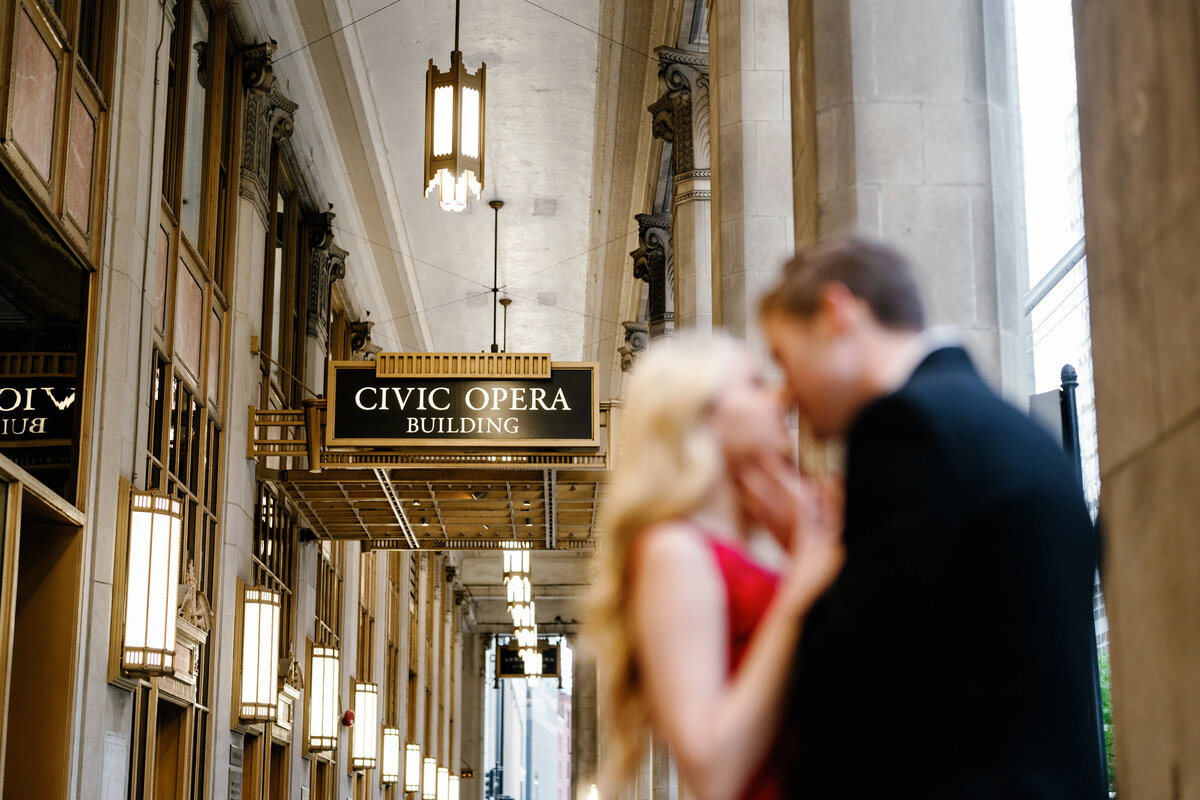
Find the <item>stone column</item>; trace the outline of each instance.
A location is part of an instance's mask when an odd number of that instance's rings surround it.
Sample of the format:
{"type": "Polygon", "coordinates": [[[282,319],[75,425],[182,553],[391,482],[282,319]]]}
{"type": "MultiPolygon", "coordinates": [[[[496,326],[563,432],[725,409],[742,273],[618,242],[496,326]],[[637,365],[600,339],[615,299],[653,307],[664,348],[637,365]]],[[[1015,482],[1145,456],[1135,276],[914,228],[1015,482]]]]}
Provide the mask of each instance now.
{"type": "Polygon", "coordinates": [[[635,218],[639,226],[639,248],[630,254],[634,264],[634,277],[647,282],[649,295],[648,310],[650,340],[669,335],[673,327],[673,297],[670,291],[672,273],[671,218],[664,215],[638,214],[635,218]]]}
{"type": "Polygon", "coordinates": [[[473,768],[476,777],[460,779],[460,796],[466,800],[482,800],[484,778],[491,764],[484,764],[484,738],[493,732],[485,727],[485,669],[487,654],[485,636],[465,632],[461,637],[462,669],[459,677],[461,689],[460,693],[461,711],[457,718],[460,722],[456,727],[459,733],[461,765],[473,768]]]}
{"type": "Polygon", "coordinates": [[[1122,798],[1195,798],[1200,792],[1200,627],[1200,538],[1197,533],[1195,493],[1200,480],[1200,352],[1196,347],[1200,284],[1195,255],[1200,246],[1200,151],[1196,133],[1200,120],[1197,66],[1200,62],[1200,35],[1194,3],[1127,4],[1111,0],[1075,1],[1074,9],[1089,292],[1102,485],[1100,507],[1105,529],[1104,578],[1110,625],[1116,776],[1122,798]]]}
{"type": "Polygon", "coordinates": [[[662,47],[657,50],[660,63],[659,77],[665,92],[649,109],[653,117],[653,135],[671,143],[672,194],[670,223],[673,255],[673,290],[675,325],[679,328],[691,327],[707,330],[712,328],[711,163],[709,122],[710,110],[708,60],[705,53],[662,47]]]}
{"type": "Polygon", "coordinates": [[[573,651],[571,736],[572,740],[571,777],[570,797],[576,800],[585,798],[590,787],[597,780],[598,766],[598,728],[596,670],[596,664],[584,656],[576,645],[575,636],[570,636],[568,642],[573,651]]]}
{"type": "Polygon", "coordinates": [[[335,244],[332,223],[335,215],[331,210],[313,215],[307,221],[310,251],[306,330],[308,341],[305,351],[306,357],[304,383],[318,391],[323,391],[325,376],[325,361],[329,351],[328,334],[331,288],[334,281],[344,278],[346,273],[345,263],[348,252],[335,244]]]}
{"type": "Polygon", "coordinates": [[[787,0],[710,0],[709,19],[713,141],[713,249],[718,255],[719,269],[714,271],[713,301],[720,318],[713,321],[755,343],[761,341],[755,315],[758,298],[777,275],[782,264],[794,252],[789,57],[787,0]]]}
{"type": "Polygon", "coordinates": [[[675,762],[669,751],[665,738],[661,737],[655,737],[652,744],[651,761],[651,789],[650,794],[651,800],[679,800],[678,774],[675,762]]]}
{"type": "MultiPolygon", "coordinates": [[[[818,236],[857,233],[889,242],[911,258],[922,283],[930,323],[950,326],[968,346],[983,372],[1015,399],[1024,399],[1027,368],[1023,346],[1018,232],[1021,226],[1014,192],[1011,105],[1013,67],[1003,0],[902,0],[873,4],[831,0],[793,4],[794,81],[811,81],[817,143],[818,236]],[[813,68],[806,74],[810,47],[813,68]]],[[[810,158],[800,125],[796,138],[797,174],[806,174],[805,156],[810,158]]],[[[803,109],[809,96],[801,87],[792,100],[803,109]]],[[[811,208],[797,209],[798,219],[811,215],[811,208]]]]}

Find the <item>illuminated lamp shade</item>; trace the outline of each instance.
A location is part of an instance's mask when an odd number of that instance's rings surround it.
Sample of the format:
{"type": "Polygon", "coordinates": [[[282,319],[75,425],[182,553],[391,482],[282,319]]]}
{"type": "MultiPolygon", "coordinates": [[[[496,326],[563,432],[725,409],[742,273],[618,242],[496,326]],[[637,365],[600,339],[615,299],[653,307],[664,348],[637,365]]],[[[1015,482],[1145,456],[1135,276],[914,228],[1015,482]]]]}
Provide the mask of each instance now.
{"type": "Polygon", "coordinates": [[[530,578],[523,576],[513,576],[505,579],[506,587],[506,594],[510,613],[514,605],[531,602],[532,596],[532,592],[530,578]]]}
{"type": "Polygon", "coordinates": [[[247,721],[263,721],[275,719],[278,711],[278,668],[277,645],[279,637],[281,594],[264,587],[244,587],[243,597],[242,660],[241,690],[239,709],[240,719],[247,721]]]}
{"type": "Polygon", "coordinates": [[[530,552],[526,543],[510,541],[504,543],[504,576],[506,580],[511,576],[528,576],[531,570],[530,559],[530,552]],[[524,549],[509,549],[518,547],[524,549]]]}
{"type": "Polygon", "coordinates": [[[420,744],[409,744],[406,746],[405,759],[404,788],[405,792],[419,792],[421,788],[421,772],[422,762],[420,744]]]}
{"type": "Polygon", "coordinates": [[[436,800],[448,800],[449,792],[449,772],[447,768],[443,767],[439,767],[437,771],[437,777],[436,800]]]}
{"type": "Polygon", "coordinates": [[[449,775],[448,800],[460,800],[460,795],[459,776],[455,775],[449,775]]]}
{"type": "Polygon", "coordinates": [[[459,212],[465,209],[470,194],[478,200],[484,181],[484,135],[486,64],[482,64],[477,72],[471,73],[464,66],[462,53],[458,50],[458,22],[456,5],[455,41],[449,71],[443,72],[429,59],[427,75],[425,162],[424,190],[427,197],[436,189],[441,207],[445,210],[459,212]]]}
{"type": "Polygon", "coordinates": [[[430,757],[426,757],[423,762],[423,771],[421,795],[423,800],[436,800],[437,763],[435,758],[430,757]]]}
{"type": "Polygon", "coordinates": [[[378,704],[378,687],[375,683],[354,682],[353,694],[355,722],[351,732],[351,765],[353,769],[362,770],[376,767],[379,749],[378,704]]]}
{"type": "Polygon", "coordinates": [[[180,501],[164,494],[132,490],[129,519],[125,622],[121,664],[126,672],[142,675],[170,675],[174,673],[175,642],[181,543],[182,505],[180,501]]]}
{"type": "Polygon", "coordinates": [[[515,637],[517,641],[518,648],[523,649],[536,648],[537,644],[537,631],[536,627],[519,627],[515,629],[515,637]]]}
{"type": "Polygon", "coordinates": [[[385,727],[382,730],[380,754],[380,779],[382,784],[397,784],[401,778],[401,740],[399,728],[385,727]]]}
{"type": "Polygon", "coordinates": [[[340,662],[337,649],[316,645],[312,648],[311,683],[309,701],[309,716],[308,747],[309,751],[330,750],[337,748],[339,716],[338,687],[340,662]]]}

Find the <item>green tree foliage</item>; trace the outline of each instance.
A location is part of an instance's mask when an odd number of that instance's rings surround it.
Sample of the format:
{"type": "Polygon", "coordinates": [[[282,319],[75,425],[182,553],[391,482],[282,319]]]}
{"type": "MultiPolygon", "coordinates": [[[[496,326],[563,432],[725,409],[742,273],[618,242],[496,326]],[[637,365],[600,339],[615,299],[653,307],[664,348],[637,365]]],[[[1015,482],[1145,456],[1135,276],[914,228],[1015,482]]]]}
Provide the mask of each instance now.
{"type": "Polygon", "coordinates": [[[1098,657],[1102,707],[1103,725],[1110,793],[1115,791],[1115,761],[1113,745],[1112,711],[1111,692],[1111,669],[1110,660],[1108,654],[1103,654],[1098,657]]]}

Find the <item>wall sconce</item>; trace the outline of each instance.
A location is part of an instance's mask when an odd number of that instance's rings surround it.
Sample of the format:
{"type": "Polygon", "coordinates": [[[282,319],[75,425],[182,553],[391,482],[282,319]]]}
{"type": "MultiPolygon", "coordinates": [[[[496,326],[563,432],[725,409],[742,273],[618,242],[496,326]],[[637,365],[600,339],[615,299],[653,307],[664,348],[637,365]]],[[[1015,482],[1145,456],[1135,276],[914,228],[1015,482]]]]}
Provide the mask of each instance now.
{"type": "Polygon", "coordinates": [[[313,645],[310,671],[311,679],[311,692],[309,698],[309,718],[308,747],[310,751],[335,749],[337,746],[339,715],[338,693],[340,660],[338,652],[335,648],[313,645]]]}
{"type": "Polygon", "coordinates": [[[394,784],[399,782],[401,777],[401,741],[399,728],[383,727],[382,732],[380,755],[381,764],[380,769],[380,779],[382,784],[394,784]]]}
{"type": "Polygon", "coordinates": [[[278,662],[277,649],[280,621],[280,594],[266,587],[243,587],[241,690],[239,715],[242,720],[255,722],[275,719],[278,712],[278,662]]]}
{"type": "Polygon", "coordinates": [[[132,490],[129,519],[125,622],[121,667],[128,672],[144,676],[174,674],[175,643],[181,543],[182,505],[180,501],[164,494],[132,490]]]}
{"type": "Polygon", "coordinates": [[[405,759],[404,788],[405,792],[419,792],[421,788],[421,750],[419,744],[410,744],[406,745],[405,759]]]}
{"type": "Polygon", "coordinates": [[[449,779],[448,800],[459,800],[459,792],[460,788],[459,783],[459,776],[450,774],[449,779]]]}
{"type": "Polygon", "coordinates": [[[351,765],[353,769],[370,769],[376,767],[379,749],[378,734],[378,687],[375,683],[355,682],[353,686],[353,700],[355,712],[355,724],[351,734],[351,765]]]}
{"type": "Polygon", "coordinates": [[[436,800],[436,794],[437,768],[436,759],[430,757],[426,757],[423,762],[422,796],[422,800],[436,800]]]}
{"type": "Polygon", "coordinates": [[[459,30],[458,7],[456,2],[455,43],[449,71],[441,72],[430,58],[427,72],[425,163],[425,196],[438,187],[441,209],[458,212],[465,209],[469,192],[479,198],[484,178],[484,110],[486,63],[473,75],[466,70],[459,47],[459,30]]]}
{"type": "Polygon", "coordinates": [[[449,790],[449,772],[447,768],[443,767],[439,767],[437,771],[437,779],[436,800],[448,800],[449,790]]]}

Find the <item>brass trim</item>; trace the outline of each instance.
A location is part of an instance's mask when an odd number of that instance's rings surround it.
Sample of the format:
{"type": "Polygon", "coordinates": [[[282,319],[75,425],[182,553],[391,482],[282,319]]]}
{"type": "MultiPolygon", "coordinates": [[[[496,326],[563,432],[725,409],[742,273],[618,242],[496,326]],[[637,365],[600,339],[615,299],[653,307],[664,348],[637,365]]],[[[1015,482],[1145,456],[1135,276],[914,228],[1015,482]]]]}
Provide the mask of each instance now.
{"type": "Polygon", "coordinates": [[[551,378],[551,355],[547,353],[381,353],[376,356],[375,366],[377,377],[497,378],[546,379],[551,378]]]}
{"type": "MultiPolygon", "coordinates": [[[[341,438],[336,435],[335,418],[332,406],[326,420],[325,447],[373,447],[416,448],[431,447],[452,448],[484,448],[499,451],[509,448],[584,448],[593,449],[599,447],[600,407],[597,379],[598,362],[553,362],[550,368],[561,370],[588,370],[591,380],[591,424],[590,439],[468,439],[454,440],[441,438],[392,440],[388,439],[341,438]]],[[[349,369],[361,369],[370,368],[370,362],[329,362],[326,385],[327,401],[336,397],[338,368],[349,369]]],[[[321,464],[328,466],[334,465],[333,454],[326,450],[321,464]]],[[[465,355],[476,356],[493,354],[412,354],[417,355],[450,356],[465,355]]],[[[501,376],[491,375],[485,377],[496,378],[501,376]]]]}

